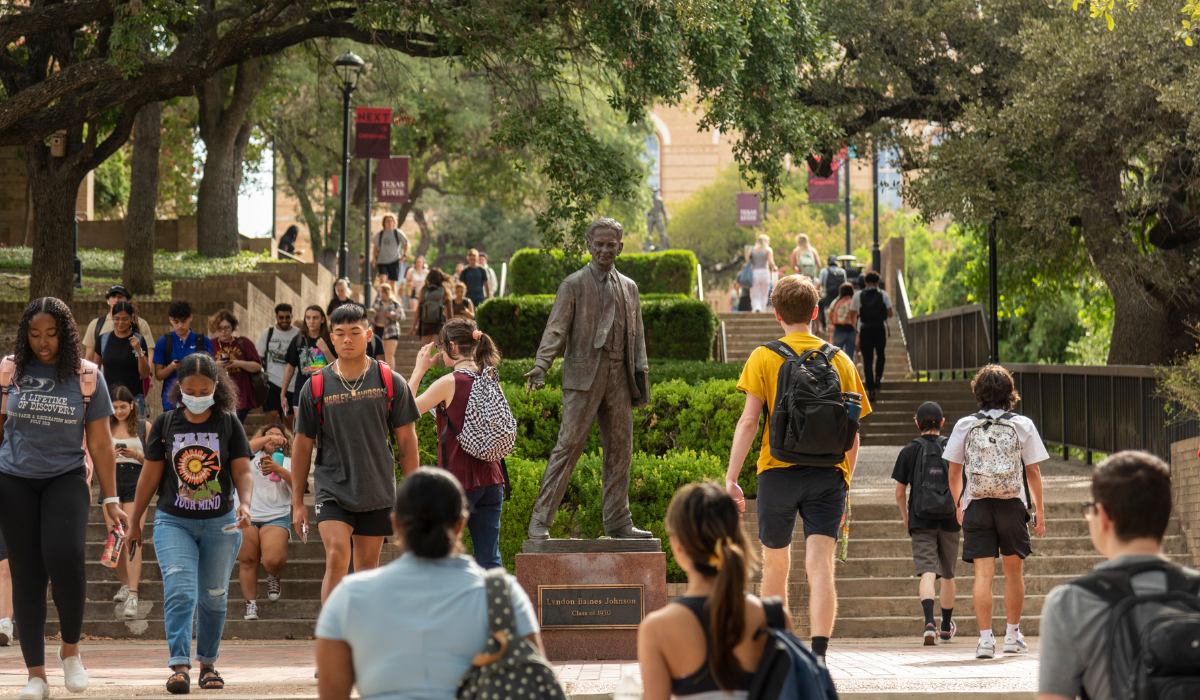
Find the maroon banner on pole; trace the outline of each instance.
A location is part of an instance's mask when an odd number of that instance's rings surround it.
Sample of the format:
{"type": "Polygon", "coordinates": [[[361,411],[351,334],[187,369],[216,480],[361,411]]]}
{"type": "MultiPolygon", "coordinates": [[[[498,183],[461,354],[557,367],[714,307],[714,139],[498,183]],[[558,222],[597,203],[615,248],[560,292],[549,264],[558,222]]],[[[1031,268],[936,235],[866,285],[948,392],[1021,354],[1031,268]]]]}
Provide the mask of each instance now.
{"type": "Polygon", "coordinates": [[[390,157],[390,130],[392,118],[392,108],[357,107],[356,113],[355,159],[362,159],[372,158],[377,159],[385,159],[390,157]]]}
{"type": "Polygon", "coordinates": [[[832,171],[829,177],[823,178],[815,176],[811,165],[808,166],[808,193],[807,202],[812,203],[836,203],[841,201],[839,190],[839,175],[840,166],[844,161],[839,158],[833,158],[832,171]]]}
{"type": "Polygon", "coordinates": [[[736,196],[737,218],[737,225],[742,226],[758,226],[761,222],[761,201],[759,193],[738,193],[736,196]]]}
{"type": "Polygon", "coordinates": [[[377,166],[375,188],[376,201],[381,202],[401,203],[409,201],[408,179],[409,175],[409,156],[400,156],[377,160],[377,166]]]}

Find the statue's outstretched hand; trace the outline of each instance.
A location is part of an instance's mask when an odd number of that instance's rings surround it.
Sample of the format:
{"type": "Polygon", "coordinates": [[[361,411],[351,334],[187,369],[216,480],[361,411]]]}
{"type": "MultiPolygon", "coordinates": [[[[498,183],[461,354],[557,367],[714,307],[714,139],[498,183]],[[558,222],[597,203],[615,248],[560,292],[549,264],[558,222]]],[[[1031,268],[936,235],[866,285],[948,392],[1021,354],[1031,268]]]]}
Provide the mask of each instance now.
{"type": "Polygon", "coordinates": [[[535,366],[529,372],[524,375],[527,379],[527,394],[533,390],[545,388],[545,371],[539,367],[535,366]]]}

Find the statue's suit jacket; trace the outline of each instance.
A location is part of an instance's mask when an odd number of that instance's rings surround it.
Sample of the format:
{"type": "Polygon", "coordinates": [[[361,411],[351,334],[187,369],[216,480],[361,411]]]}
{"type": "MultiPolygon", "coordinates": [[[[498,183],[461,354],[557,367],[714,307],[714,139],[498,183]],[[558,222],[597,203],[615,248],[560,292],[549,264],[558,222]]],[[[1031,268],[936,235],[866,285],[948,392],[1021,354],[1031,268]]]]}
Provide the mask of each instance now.
{"type": "MultiPolygon", "coordinates": [[[[602,297],[588,265],[565,278],[559,287],[537,354],[536,365],[547,371],[557,356],[563,355],[563,390],[590,390],[599,367],[602,349],[593,347],[602,314],[602,297]]],[[[631,279],[620,274],[614,267],[611,273],[617,280],[616,288],[622,296],[625,312],[625,367],[634,406],[645,406],[649,399],[648,384],[645,379],[648,368],[644,331],[637,286],[631,279]]]]}

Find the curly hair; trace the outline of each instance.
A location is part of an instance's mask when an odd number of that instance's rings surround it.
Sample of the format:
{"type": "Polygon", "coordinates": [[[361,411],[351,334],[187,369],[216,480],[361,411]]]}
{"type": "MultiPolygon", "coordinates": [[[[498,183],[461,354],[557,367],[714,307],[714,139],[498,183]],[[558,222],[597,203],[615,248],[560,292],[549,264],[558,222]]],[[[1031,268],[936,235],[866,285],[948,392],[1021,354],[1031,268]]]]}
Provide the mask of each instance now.
{"type": "Polygon", "coordinates": [[[178,381],[170,388],[169,401],[176,405],[182,405],[181,383],[185,378],[195,375],[201,375],[213,381],[216,385],[212,410],[219,413],[236,411],[239,405],[240,397],[236,386],[224,369],[220,367],[210,355],[199,351],[183,358],[178,369],[178,381]]]}
{"type": "Polygon", "coordinates": [[[215,337],[218,333],[218,327],[221,321],[225,321],[230,323],[232,331],[236,331],[239,323],[237,317],[228,309],[223,308],[214,313],[208,320],[207,328],[209,335],[215,337]]]}
{"type": "Polygon", "coordinates": [[[250,439],[256,439],[261,438],[266,435],[267,431],[273,429],[278,429],[287,441],[282,449],[285,456],[291,458],[291,445],[293,441],[293,432],[281,423],[271,423],[260,426],[250,439]]]}
{"type": "Polygon", "coordinates": [[[24,369],[35,357],[28,341],[29,326],[34,316],[44,313],[53,317],[56,322],[58,349],[56,364],[56,378],[63,383],[76,376],[82,367],[80,352],[81,343],[77,326],[69,308],[65,302],[55,297],[42,297],[29,303],[22,315],[13,347],[15,370],[15,380],[23,377],[24,369]]]}
{"type": "Polygon", "coordinates": [[[992,364],[981,368],[972,381],[971,386],[980,410],[1000,409],[1009,412],[1021,398],[1015,387],[1011,373],[1001,366],[992,364]]]}

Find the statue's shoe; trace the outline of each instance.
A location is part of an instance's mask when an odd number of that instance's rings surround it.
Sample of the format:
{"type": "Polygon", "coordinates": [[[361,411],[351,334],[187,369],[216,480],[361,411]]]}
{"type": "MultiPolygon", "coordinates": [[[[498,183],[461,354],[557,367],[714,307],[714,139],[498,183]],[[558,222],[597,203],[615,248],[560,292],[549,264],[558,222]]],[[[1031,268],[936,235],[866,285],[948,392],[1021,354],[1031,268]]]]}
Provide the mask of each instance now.
{"type": "Polygon", "coordinates": [[[604,532],[608,537],[626,539],[636,539],[653,538],[653,533],[649,531],[639,529],[630,524],[622,528],[604,532]]]}
{"type": "Polygon", "coordinates": [[[549,533],[547,525],[532,520],[528,528],[528,538],[532,540],[542,540],[549,539],[549,533]]]}

